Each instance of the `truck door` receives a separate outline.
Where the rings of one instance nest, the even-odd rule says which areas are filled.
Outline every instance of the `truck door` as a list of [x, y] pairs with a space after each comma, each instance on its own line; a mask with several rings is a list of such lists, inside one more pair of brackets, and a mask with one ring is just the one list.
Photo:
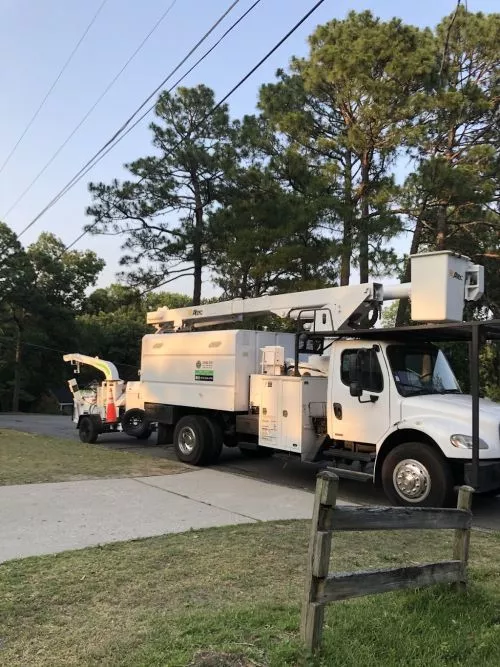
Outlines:
[[[390, 386], [387, 365], [379, 346], [354, 340], [352, 343], [334, 345], [332, 366], [330, 371], [329, 404], [329, 435], [336, 439], [364, 443], [376, 443], [390, 427]], [[351, 396], [352, 367], [357, 364], [359, 380], [362, 388], [361, 396]]]

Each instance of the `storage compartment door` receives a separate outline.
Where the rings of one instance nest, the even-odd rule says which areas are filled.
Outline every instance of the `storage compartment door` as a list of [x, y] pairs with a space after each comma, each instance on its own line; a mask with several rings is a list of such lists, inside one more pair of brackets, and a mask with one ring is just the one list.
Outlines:
[[302, 382], [293, 378], [288, 379], [283, 379], [281, 383], [282, 390], [281, 395], [280, 415], [281, 423], [281, 436], [280, 449], [288, 451], [292, 451], [300, 453], [301, 449], [302, 430], [303, 418], [304, 420], [302, 401]]
[[279, 413], [280, 391], [280, 385], [279, 381], [261, 377], [261, 387], [259, 417], [259, 445], [266, 447], [277, 448], [280, 441], [280, 424]]

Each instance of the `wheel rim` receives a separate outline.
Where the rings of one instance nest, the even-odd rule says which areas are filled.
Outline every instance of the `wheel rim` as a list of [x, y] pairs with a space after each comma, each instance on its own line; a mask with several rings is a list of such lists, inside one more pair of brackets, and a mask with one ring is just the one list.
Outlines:
[[195, 448], [196, 444], [196, 435], [194, 431], [191, 427], [185, 426], [180, 430], [178, 438], [178, 447], [182, 454], [187, 456], [191, 454]]
[[420, 461], [413, 459], [406, 459], [399, 462], [394, 469], [393, 476], [393, 484], [396, 491], [401, 498], [408, 502], [417, 503], [421, 502], [426, 499], [430, 492], [431, 488], [431, 478], [428, 470]]

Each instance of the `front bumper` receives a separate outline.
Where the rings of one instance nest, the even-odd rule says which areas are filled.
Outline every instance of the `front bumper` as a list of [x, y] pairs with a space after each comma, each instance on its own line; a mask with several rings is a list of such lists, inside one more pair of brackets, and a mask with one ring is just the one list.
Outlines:
[[479, 465], [477, 479], [477, 484], [474, 483], [473, 465], [471, 461], [464, 464], [464, 483], [471, 486], [479, 493], [492, 491], [498, 489], [500, 490], [500, 460], [496, 460], [484, 460], [479, 462]]

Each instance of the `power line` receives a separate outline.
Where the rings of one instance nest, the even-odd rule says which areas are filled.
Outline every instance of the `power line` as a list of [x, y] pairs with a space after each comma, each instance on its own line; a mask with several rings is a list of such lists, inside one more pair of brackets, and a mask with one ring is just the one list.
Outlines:
[[[71, 354], [71, 353], [59, 349], [37, 344], [31, 343], [25, 341], [21, 341], [20, 344], [24, 346], [30, 347], [42, 350], [49, 351], [62, 355]], [[17, 345], [17, 340], [16, 338], [0, 335], [0, 340], [11, 342]], [[113, 362], [115, 366], [127, 367], [137, 369], [140, 367], [131, 364], [123, 363]]]
[[[239, 88], [262, 66], [281, 45], [313, 14], [325, 0], [319, 0], [275, 45], [259, 61], [225, 96], [214, 105], [194, 128], [194, 130], [199, 129], [208, 118]], [[97, 225], [96, 221], [90, 225], [73, 241], [65, 247], [63, 254], [72, 247]], [[92, 169], [118, 142], [108, 148], [108, 150], [84, 171], [70, 186], [71, 188]], [[154, 107], [153, 105], [132, 125], [124, 136], [134, 128]], [[181, 139], [164, 158], [172, 154], [185, 140]], [[140, 293], [142, 294], [157, 288], [155, 287]]]
[[103, 0], [78, 41], [71, 52], [49, 89], [45, 95], [19, 138], [3, 163], [0, 168], [0, 174], [2, 173], [27, 133], [33, 124], [67, 68], [90, 30], [96, 21], [108, 0]]
[[77, 182], [76, 178], [102, 153], [122, 134], [135, 117], [177, 71], [208, 37], [239, 2], [241, 0], [234, 0], [218, 19], [179, 63], [141, 104], [113, 135], [94, 155], [66, 185], [40, 212], [26, 227], [24, 227], [18, 235], [18, 239], [29, 229], [74, 185], [73, 181]]
[[45, 172], [81, 127], [111, 89], [129, 65], [141, 50], [149, 39], [158, 28], [176, 4], [177, 0], [173, 0], [169, 5], [121, 68], [75, 127], [22, 193], [18, 197], [2, 217], [5, 219], [17, 206]]
[[[262, 0], [255, 0], [255, 2], [229, 27], [210, 48], [166, 91], [171, 93], [200, 63], [208, 57], [225, 38]], [[86, 175], [101, 160], [128, 134], [155, 108], [155, 103], [144, 112], [126, 131], [123, 135], [116, 140], [113, 144], [79, 175], [77, 179], [62, 193], [62, 196]], [[95, 223], [81, 233], [76, 239], [66, 246], [60, 257], [71, 248], [93, 228]]]

